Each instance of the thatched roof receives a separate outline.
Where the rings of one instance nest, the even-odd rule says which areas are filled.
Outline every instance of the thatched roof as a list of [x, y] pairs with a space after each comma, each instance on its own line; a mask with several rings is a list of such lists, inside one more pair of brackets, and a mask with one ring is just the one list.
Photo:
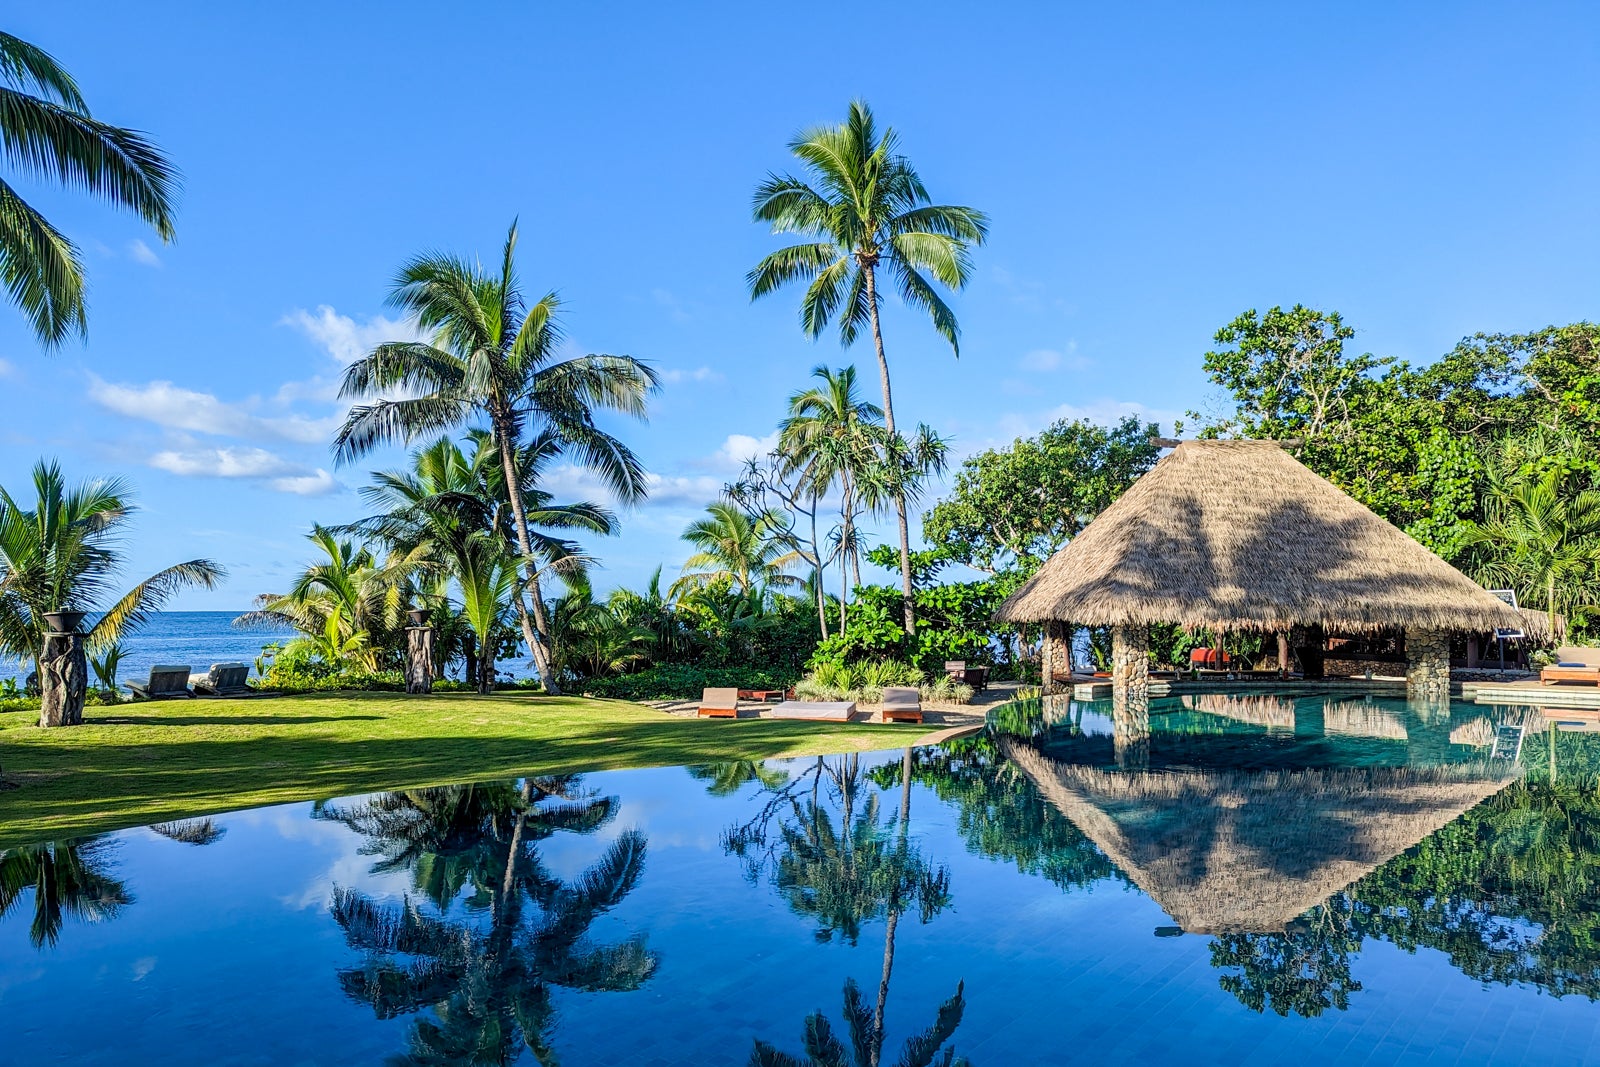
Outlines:
[[1025, 742], [1002, 737], [1001, 748], [1057, 809], [1184, 930], [1197, 933], [1274, 933], [1506, 786], [1511, 776], [1485, 764], [1425, 768], [1379, 767], [1284, 771], [1198, 771], [1114, 772], [1053, 761]]
[[1339, 632], [1365, 632], [1394, 627], [1468, 632], [1521, 625], [1518, 614], [1433, 553], [1296, 460], [1276, 443], [1251, 441], [1185, 441], [1164, 457], [1000, 606], [996, 618], [1008, 622], [1058, 620], [1093, 626], [1161, 622], [1221, 630], [1284, 631], [1297, 624], [1320, 624]]

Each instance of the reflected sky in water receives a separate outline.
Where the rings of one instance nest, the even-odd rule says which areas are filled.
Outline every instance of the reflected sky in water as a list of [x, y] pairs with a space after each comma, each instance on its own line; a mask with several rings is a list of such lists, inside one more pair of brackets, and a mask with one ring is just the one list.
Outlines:
[[[1083, 705], [1007, 712], [994, 733], [912, 753], [617, 772], [279, 807], [217, 817], [210, 827], [166, 827], [0, 855], [0, 1064], [743, 1063], [799, 1055], [812, 1013], [848, 1048], [852, 1014], [868, 1055], [893, 1064], [919, 1035], [977, 1064], [1057, 1062], [1089, 1055], [1098, 1063], [1578, 1063], [1600, 1059], [1600, 807], [1592, 784], [1600, 759], [1593, 733], [1526, 728], [1514, 770], [1486, 758], [1510, 710], [1286, 698], [1286, 704], [1155, 701], [1143, 765], [1119, 765], [1106, 708]], [[1311, 812], [1335, 839], [1316, 844], [1240, 821], [1238, 801], [1263, 774], [1295, 775], [1283, 811]], [[1388, 806], [1321, 788], [1369, 772], [1383, 777]], [[1249, 901], [1215, 924], [1218, 875]], [[1467, 814], [1428, 809], [1443, 792]], [[1426, 816], [1420, 842], [1400, 840]], [[1183, 848], [1150, 849], [1165, 833]]]

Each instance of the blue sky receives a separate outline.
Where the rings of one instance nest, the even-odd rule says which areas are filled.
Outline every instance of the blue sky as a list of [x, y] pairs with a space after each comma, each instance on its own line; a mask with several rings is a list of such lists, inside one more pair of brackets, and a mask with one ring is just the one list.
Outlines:
[[[130, 552], [134, 569], [209, 555], [233, 572], [222, 590], [186, 595], [177, 607], [239, 609], [309, 559], [308, 525], [358, 517], [364, 472], [401, 456], [336, 469], [325, 441], [342, 412], [331, 393], [344, 361], [404, 329], [382, 305], [389, 280], [404, 258], [430, 247], [493, 257], [513, 216], [522, 219], [521, 270], [529, 291], [560, 290], [573, 350], [626, 353], [652, 360], [668, 381], [647, 426], [617, 426], [659, 479], [652, 502], [626, 515], [623, 536], [596, 542], [599, 587], [641, 582], [659, 562], [673, 575], [686, 554], [676, 535], [766, 434], [814, 364], [856, 362], [876, 395], [870, 350], [805, 339], [796, 323], [797, 292], [750, 304], [743, 275], [777, 240], [749, 220], [749, 193], [767, 170], [787, 168], [786, 140], [800, 127], [839, 120], [855, 95], [897, 129], [937, 200], [982, 207], [993, 219], [971, 286], [953, 301], [964, 330], [959, 362], [924, 322], [891, 307], [884, 326], [901, 420], [930, 422], [966, 453], [1034, 431], [1060, 416], [1172, 415], [1213, 402], [1199, 365], [1214, 330], [1244, 309], [1298, 301], [1343, 312], [1365, 350], [1427, 362], [1475, 330], [1514, 331], [1594, 317], [1600, 125], [1596, 92], [1600, 10], [1582, 5], [920, 5], [914, 9], [767, 5], [79, 4], [15, 9], [5, 28], [53, 52], [77, 77], [98, 117], [151, 131], [185, 173], [177, 243], [163, 247], [135, 222], [85, 198], [21, 182], [24, 193], [84, 247], [91, 285], [90, 340], [45, 356], [10, 309], [0, 309], [0, 483], [16, 490], [36, 456], [57, 456], [73, 475], [121, 474], [136, 483], [143, 510]], [[584, 478], [564, 473], [563, 491], [587, 492]]]

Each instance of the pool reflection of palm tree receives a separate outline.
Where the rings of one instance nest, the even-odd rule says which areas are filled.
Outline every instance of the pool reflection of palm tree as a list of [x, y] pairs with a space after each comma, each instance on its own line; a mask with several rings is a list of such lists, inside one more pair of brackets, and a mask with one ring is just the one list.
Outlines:
[[[754, 822], [729, 830], [724, 839], [729, 850], [747, 859], [753, 877], [770, 864], [772, 883], [793, 911], [817, 921], [817, 939], [829, 942], [836, 934], [854, 945], [864, 924], [882, 916], [886, 932], [876, 1002], [864, 1009], [854, 983], [846, 985], [847, 1014], [853, 1035], [861, 1035], [854, 1047], [860, 1067], [879, 1067], [885, 1034], [885, 1016], [900, 916], [914, 907], [923, 923], [931, 922], [950, 902], [948, 869], [928, 863], [909, 839], [912, 751], [903, 751], [899, 774], [900, 804], [892, 831], [880, 821], [877, 793], [863, 793], [866, 780], [857, 754], [816, 762], [809, 776], [809, 796], [801, 792], [808, 776], [802, 776], [776, 795]], [[820, 793], [825, 777], [839, 801], [840, 821], [837, 826]], [[751, 1063], [784, 1062], [759, 1058], [764, 1055], [782, 1056], [759, 1042]], [[959, 1020], [961, 997], [958, 992], [951, 1030]], [[930, 1057], [945, 1042], [947, 1034], [929, 1052]], [[815, 1014], [808, 1027], [822, 1019]], [[768, 833], [775, 822], [776, 837]]]
[[[864, 1000], [856, 983], [850, 979], [844, 987], [844, 1014], [847, 1028], [848, 1046], [835, 1034], [825, 1015], [820, 1010], [808, 1017], [803, 1028], [804, 1060], [786, 1053], [758, 1039], [748, 1063], [749, 1067], [878, 1067], [881, 1059], [882, 1030], [873, 1010]], [[940, 1067], [968, 1067], [970, 1060], [955, 1055], [953, 1047], [946, 1047], [960, 1023], [965, 1007], [963, 987], [959, 984], [956, 993], [939, 1007], [934, 1024], [906, 1041], [896, 1067], [929, 1067], [937, 1061]]]
[[99, 837], [0, 850], [0, 920], [19, 907], [31, 889], [33, 912], [29, 933], [31, 942], [37, 949], [56, 945], [67, 918], [86, 923], [109, 921], [134, 900], [125, 883], [111, 874], [114, 850], [113, 838]]
[[[354, 890], [336, 889], [331, 910], [350, 945], [367, 953], [365, 965], [341, 970], [338, 980], [348, 996], [370, 1005], [382, 1019], [433, 1009], [414, 1023], [402, 1063], [510, 1063], [526, 1048], [540, 1064], [556, 1062], [549, 1040], [555, 1021], [552, 990], [621, 991], [636, 989], [654, 973], [658, 961], [639, 935], [617, 944], [595, 945], [586, 938], [591, 924], [632, 892], [643, 870], [647, 842], [637, 830], [624, 831], [580, 877], [570, 883], [554, 876], [541, 864], [535, 844], [559, 831], [590, 833], [612, 818], [617, 801], [578, 790], [577, 778], [526, 779], [519, 788], [506, 784], [426, 790], [379, 796], [361, 807], [323, 814], [369, 833], [377, 870], [411, 869], [417, 889], [435, 905], [436, 916], [408, 898], [399, 906], [386, 906]], [[464, 890], [467, 910], [484, 918], [448, 919], [448, 908]]]
[[710, 795], [720, 797], [733, 795], [750, 783], [755, 782], [768, 789], [774, 789], [786, 783], [788, 778], [787, 772], [767, 767], [763, 760], [740, 760], [690, 766], [686, 769], [692, 777], [707, 782], [707, 791]]

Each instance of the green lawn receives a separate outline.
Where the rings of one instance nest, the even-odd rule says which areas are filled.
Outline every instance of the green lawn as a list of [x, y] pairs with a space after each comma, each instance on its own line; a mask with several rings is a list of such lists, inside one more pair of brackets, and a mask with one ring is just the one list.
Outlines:
[[0, 848], [248, 807], [404, 787], [582, 770], [686, 764], [893, 747], [924, 735], [920, 727], [679, 718], [626, 702], [517, 694], [412, 696], [382, 693], [338, 693], [262, 699], [175, 701], [86, 708], [87, 723], [79, 728], [37, 729], [37, 712], [0, 714], [0, 774], [13, 788], [0, 790]]

